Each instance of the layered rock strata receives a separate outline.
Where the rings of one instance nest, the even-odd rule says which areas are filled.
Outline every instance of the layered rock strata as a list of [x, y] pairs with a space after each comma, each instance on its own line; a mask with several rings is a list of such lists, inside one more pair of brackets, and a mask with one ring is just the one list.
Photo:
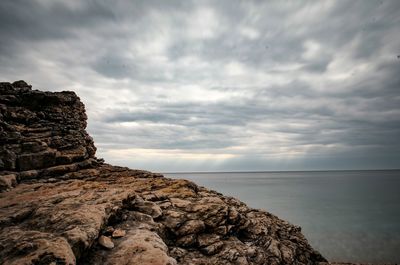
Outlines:
[[267, 212], [250, 208], [238, 200], [204, 188], [186, 180], [168, 179], [159, 174], [109, 165], [96, 158], [93, 141], [85, 131], [86, 117], [83, 105], [74, 92], [42, 92], [34, 90], [23, 81], [12, 83], [0, 83], [0, 180], [2, 192], [0, 196], [0, 264], [123, 264], [162, 265], [185, 264], [325, 264], [325, 259], [307, 243], [299, 227], [290, 224]]
[[69, 172], [74, 172], [80, 169], [92, 166], [96, 161], [94, 157], [96, 149], [92, 139], [85, 130], [87, 120], [83, 103], [79, 99], [74, 92], [64, 92], [56, 93], [33, 90], [23, 80], [12, 83], [0, 83], [0, 171], [8, 176], [2, 178], [2, 184], [0, 188], [4, 190], [12, 186], [17, 182], [45, 177], [56, 176]]

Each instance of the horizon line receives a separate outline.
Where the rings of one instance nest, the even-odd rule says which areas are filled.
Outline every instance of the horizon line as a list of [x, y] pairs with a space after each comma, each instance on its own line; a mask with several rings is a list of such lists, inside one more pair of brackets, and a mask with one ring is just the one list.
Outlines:
[[161, 172], [161, 171], [158, 173], [167, 174], [189, 174], [194, 173], [198, 174], [219, 173], [277, 173], [298, 172], [336, 172], [357, 171], [400, 171], [400, 168], [395, 168], [393, 169], [341, 169], [319, 170], [257, 170], [253, 171], [249, 170], [239, 171], [187, 171], [165, 172]]

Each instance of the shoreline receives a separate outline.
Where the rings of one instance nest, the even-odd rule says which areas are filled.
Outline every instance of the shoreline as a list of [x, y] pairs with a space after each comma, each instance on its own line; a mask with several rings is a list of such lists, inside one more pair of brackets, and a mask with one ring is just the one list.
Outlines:
[[234, 174], [239, 173], [302, 173], [309, 172], [313, 173], [313, 172], [317, 173], [322, 172], [347, 172], [368, 171], [373, 171], [371, 172], [380, 171], [400, 171], [400, 169], [351, 169], [347, 170], [345, 169], [342, 169], [338, 170], [287, 170], [267, 171], [269, 170], [261, 171], [192, 171], [170, 172], [159, 172], [157, 173], [164, 174], [170, 174], [168, 175], [177, 174], [207, 174], [218, 173], [216, 174], [223, 173], [230, 173]]

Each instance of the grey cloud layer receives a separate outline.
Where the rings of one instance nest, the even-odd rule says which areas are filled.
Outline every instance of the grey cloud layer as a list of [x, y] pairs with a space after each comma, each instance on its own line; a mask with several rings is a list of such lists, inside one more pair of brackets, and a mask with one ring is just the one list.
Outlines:
[[[86, 103], [89, 114], [89, 129], [99, 147], [99, 156], [104, 156], [108, 161], [157, 170], [251, 170], [353, 168], [398, 168], [400, 164], [400, 74], [400, 1], [298, 1], [294, 2], [268, 1], [98, 1], [3, 0], [0, 5], [0, 79], [5, 80], [25, 79], [37, 88], [57, 90], [75, 90]], [[142, 158], [137, 158], [143, 150], [151, 150], [150, 154]], [[156, 152], [173, 154], [165, 158]], [[212, 164], [212, 155], [220, 162]], [[178, 158], [174, 163], [174, 153]]]

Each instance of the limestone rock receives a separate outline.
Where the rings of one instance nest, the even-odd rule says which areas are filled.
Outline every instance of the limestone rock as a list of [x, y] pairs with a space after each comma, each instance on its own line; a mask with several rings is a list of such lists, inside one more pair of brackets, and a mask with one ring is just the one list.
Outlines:
[[161, 174], [109, 165], [94, 156], [96, 149], [92, 139], [85, 130], [86, 118], [84, 106], [74, 92], [43, 92], [34, 90], [22, 80], [12, 83], [0, 83], [0, 260], [4, 264], [141, 264], [147, 265], [202, 264], [279, 264], [316, 265], [327, 261], [310, 246], [298, 227], [286, 222], [267, 212], [249, 208], [238, 200], [198, 186], [190, 181], [164, 178]]
[[160, 237], [155, 233], [148, 230], [133, 230], [122, 243], [119, 244], [115, 250], [109, 254], [107, 260], [104, 264], [109, 265], [119, 264], [134, 265], [140, 264], [143, 265], [177, 265], [176, 260], [172, 258], [167, 255], [168, 248]]
[[126, 231], [121, 229], [117, 229], [115, 230], [114, 230], [112, 234], [112, 238], [120, 238], [125, 236], [126, 235]]
[[162, 209], [158, 205], [153, 202], [149, 201], [143, 201], [139, 203], [138, 202], [135, 206], [135, 209], [140, 212], [142, 212], [151, 215], [153, 218], [157, 218], [161, 216], [162, 214]]
[[5, 191], [10, 189], [16, 186], [17, 184], [16, 175], [14, 174], [9, 174], [7, 175], [0, 175], [0, 191]]
[[[70, 164], [83, 161], [89, 158], [94, 158], [96, 149], [92, 139], [85, 130], [87, 118], [85, 112], [84, 106], [74, 92], [44, 92], [32, 90], [30, 86], [23, 81], [17, 81], [12, 84], [8, 83], [0, 83], [0, 156], [1, 160], [0, 170], [19, 175], [27, 171], [38, 170], [36, 175], [31, 175], [32, 178], [39, 178], [43, 176], [41, 169], [45, 169], [54, 166]], [[69, 171], [77, 171], [74, 167]]]
[[199, 220], [190, 220], [186, 222], [181, 226], [177, 229], [176, 233], [179, 237], [180, 236], [191, 234], [197, 234], [205, 230], [205, 225], [203, 221]]
[[114, 248], [114, 244], [111, 239], [112, 238], [107, 237], [102, 235], [101, 237], [100, 235], [98, 242], [101, 246], [105, 248], [110, 249]]
[[2, 247], [0, 251], [0, 261], [4, 264], [10, 264], [14, 265], [23, 264], [48, 264], [53, 261], [59, 264], [67, 264], [69, 265], [76, 264], [76, 260], [70, 245], [65, 238], [49, 233], [36, 231], [28, 229], [23, 229], [15, 227], [7, 227], [0, 230], [0, 244]]
[[198, 238], [198, 245], [201, 247], [205, 247], [220, 241], [221, 237], [215, 234], [200, 234]]

